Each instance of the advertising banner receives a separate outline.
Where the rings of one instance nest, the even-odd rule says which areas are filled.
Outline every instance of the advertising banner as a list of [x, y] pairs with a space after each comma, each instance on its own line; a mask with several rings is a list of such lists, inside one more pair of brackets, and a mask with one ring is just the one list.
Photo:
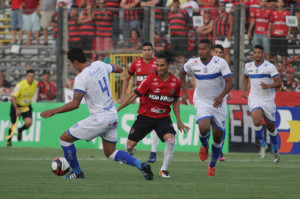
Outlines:
[[[23, 133], [23, 140], [20, 142], [17, 141], [17, 136], [13, 135], [13, 146], [18, 147], [47, 147], [56, 148], [60, 147], [59, 139], [60, 135], [77, 122], [89, 116], [88, 110], [85, 104], [80, 105], [79, 109], [66, 113], [58, 114], [50, 118], [46, 119], [40, 117], [40, 112], [61, 106], [64, 103], [33, 103], [33, 125]], [[174, 124], [174, 127], [177, 133], [176, 136], [176, 140], [175, 151], [193, 151], [198, 152], [200, 147], [199, 134], [199, 129], [195, 122], [195, 109], [193, 105], [188, 106], [180, 106], [181, 118], [183, 123], [190, 127], [191, 131], [185, 134], [177, 131], [176, 119], [173, 113], [171, 114], [171, 118]], [[125, 149], [128, 133], [137, 116], [138, 104], [133, 104], [128, 106], [119, 112], [118, 140], [117, 147], [119, 149]], [[0, 146], [6, 146], [5, 136], [7, 135], [10, 124], [9, 112], [10, 108], [10, 103], [4, 102], [0, 104]], [[89, 142], [83, 141], [77, 141], [75, 145], [79, 148], [102, 148], [101, 138], [100, 140], [99, 137]], [[137, 150], [151, 150], [151, 141], [150, 134], [142, 140], [137, 146]], [[228, 152], [228, 136], [226, 136], [223, 152]], [[158, 147], [158, 151], [163, 151], [165, 147], [165, 143], [159, 142]], [[22, 126], [24, 122], [19, 120], [18, 127]], [[212, 141], [212, 135], [210, 141]]]
[[[283, 106], [284, 104], [288, 104], [292, 106], [299, 106], [300, 101], [297, 97], [300, 93], [286, 92], [278, 92], [276, 98], [275, 102], [277, 106], [276, 119], [276, 127], [278, 131], [279, 137], [279, 144], [280, 148], [278, 152], [283, 153], [296, 154], [300, 154], [300, 107], [293, 107]], [[241, 96], [241, 91], [232, 91], [233, 100], [228, 101], [230, 126], [229, 145], [229, 152], [258, 152], [260, 145], [256, 139], [255, 132], [253, 126], [253, 122], [251, 117], [249, 108], [246, 100], [242, 100], [242, 98], [236, 96]], [[264, 132], [267, 143], [270, 144], [270, 138], [267, 130], [264, 125], [264, 120], [263, 122]]]

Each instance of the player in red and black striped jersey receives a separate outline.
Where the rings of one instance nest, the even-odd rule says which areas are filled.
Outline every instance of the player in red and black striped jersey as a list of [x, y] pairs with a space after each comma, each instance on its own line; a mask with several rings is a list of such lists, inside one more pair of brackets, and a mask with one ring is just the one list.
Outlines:
[[80, 46], [80, 25], [78, 22], [78, 6], [74, 5], [71, 7], [71, 11], [69, 16], [68, 17], [68, 41], [69, 49], [74, 48], [76, 48]]
[[175, 136], [176, 132], [175, 131], [170, 117], [171, 105], [173, 106], [173, 110], [177, 120], [178, 129], [184, 132], [190, 129], [182, 123], [180, 117], [180, 107], [178, 98], [180, 93], [180, 82], [177, 77], [170, 73], [169, 70], [171, 66], [171, 57], [166, 53], [164, 52], [157, 55], [157, 72], [151, 74], [144, 79], [139, 85], [121, 104], [117, 110], [119, 111], [134, 101], [138, 97], [144, 97], [140, 104], [138, 112], [139, 114], [129, 133], [128, 140], [126, 146], [127, 151], [132, 154], [134, 153], [135, 145], [154, 129], [161, 141], [166, 143], [166, 147], [164, 153], [164, 159], [163, 164], [159, 173], [159, 176], [169, 178], [168, 166], [174, 154]]
[[113, 46], [115, 47], [118, 41], [119, 37], [119, 10], [118, 10], [120, 7], [120, 0], [105, 0], [105, 8], [113, 13], [113, 25], [112, 34]]

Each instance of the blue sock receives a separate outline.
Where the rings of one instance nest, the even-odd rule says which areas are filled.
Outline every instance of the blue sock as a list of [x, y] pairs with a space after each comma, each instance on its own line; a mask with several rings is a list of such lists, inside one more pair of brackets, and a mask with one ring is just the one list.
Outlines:
[[64, 150], [64, 155], [69, 164], [72, 169], [72, 171], [76, 174], [80, 174], [82, 172], [78, 163], [76, 152], [76, 149], [74, 144], [71, 145], [66, 147], [64, 146], [62, 146], [63, 152]]
[[273, 152], [278, 152], [278, 134], [276, 128], [275, 131], [273, 133], [269, 132], [270, 139], [273, 146]]
[[255, 127], [255, 132], [256, 136], [259, 141], [261, 145], [261, 147], [265, 147], [266, 146], [265, 137], [264, 139], [264, 134], [262, 126], [258, 127]]
[[208, 147], [208, 141], [210, 137], [210, 132], [208, 132], [208, 134], [204, 136], [203, 137], [200, 133], [199, 139], [200, 137], [200, 142], [201, 142], [203, 147]]
[[219, 144], [213, 142], [212, 147], [212, 153], [211, 158], [210, 167], [215, 167], [217, 161], [219, 156], [222, 145], [221, 143]]
[[141, 167], [142, 162], [139, 160], [135, 158], [126, 152], [124, 151], [118, 151], [115, 156], [115, 161], [121, 161], [125, 163], [126, 164], [131, 165], [138, 168], [140, 170], [142, 169], [142, 165]]

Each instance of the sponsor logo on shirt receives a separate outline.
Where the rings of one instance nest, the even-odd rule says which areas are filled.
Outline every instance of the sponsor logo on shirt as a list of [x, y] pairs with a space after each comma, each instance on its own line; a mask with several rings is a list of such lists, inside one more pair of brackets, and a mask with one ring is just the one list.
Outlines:
[[111, 109], [114, 105], [112, 101], [109, 105], [109, 106], [103, 108], [103, 110], [107, 111]]
[[137, 76], [137, 81], [142, 81], [148, 76], [146, 75], [144, 76]]
[[148, 97], [153, 100], [157, 100], [167, 102], [173, 102], [174, 100], [174, 98], [172, 97], [159, 95], [149, 94]]
[[161, 89], [157, 88], [152, 91], [155, 93], [159, 93], [161, 91], [159, 90]]
[[167, 111], [165, 109], [154, 107], [152, 107], [151, 110], [151, 112], [158, 113], [164, 113]]

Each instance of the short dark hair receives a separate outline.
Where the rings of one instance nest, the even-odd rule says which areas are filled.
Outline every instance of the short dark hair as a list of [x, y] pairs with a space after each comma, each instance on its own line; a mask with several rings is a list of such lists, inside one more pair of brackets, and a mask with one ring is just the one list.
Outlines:
[[264, 47], [261, 45], [256, 45], [255, 44], [254, 49], [262, 49], [260, 50], [264, 51]]
[[211, 41], [208, 39], [203, 39], [199, 41], [198, 45], [201, 44], [207, 44], [207, 46], [211, 49], [213, 49], [213, 45]]
[[161, 51], [163, 52], [159, 52], [157, 56], [157, 59], [160, 59], [161, 58], [166, 60], [167, 64], [169, 64], [173, 62], [174, 58], [173, 59], [173, 54], [171, 52], [167, 51]]
[[73, 48], [69, 50], [68, 55], [68, 59], [72, 62], [74, 62], [76, 60], [81, 63], [83, 63], [87, 62], [87, 59], [85, 55], [84, 54], [83, 50], [80, 48]]
[[153, 46], [151, 42], [147, 42], [143, 43], [142, 47], [146, 46], [150, 46], [153, 50]]
[[224, 52], [224, 48], [221, 44], [217, 44], [212, 48], [214, 49], [218, 48], [222, 50], [222, 52]]
[[31, 69], [30, 69], [26, 71], [26, 75], [30, 73], [34, 73], [32, 74], [36, 73]]

